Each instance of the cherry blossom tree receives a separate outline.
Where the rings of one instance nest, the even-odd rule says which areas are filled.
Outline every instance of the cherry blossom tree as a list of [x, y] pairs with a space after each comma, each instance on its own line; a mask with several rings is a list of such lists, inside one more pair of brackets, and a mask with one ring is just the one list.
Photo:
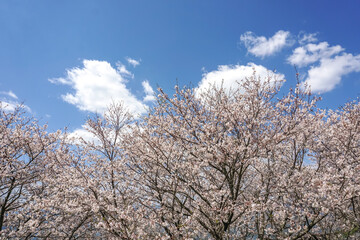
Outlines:
[[175, 93], [170, 97], [160, 89], [156, 105], [142, 119], [133, 119], [122, 103], [113, 103], [103, 115], [97, 115], [86, 122], [86, 129], [92, 135], [92, 139], [74, 138], [69, 134], [58, 132], [48, 133], [33, 120], [24, 116], [19, 109], [12, 112], [1, 111], [0, 133], [1, 163], [1, 185], [0, 233], [2, 238], [88, 239], [358, 239], [360, 235], [360, 164], [360, 101], [350, 102], [338, 111], [325, 111], [316, 106], [318, 99], [312, 95], [309, 86], [298, 84], [286, 94], [280, 96], [281, 81], [270, 75], [264, 79], [254, 75], [240, 81], [231, 89], [210, 85], [207, 91], [175, 87]]
[[[214, 87], [199, 96], [194, 90], [176, 88], [176, 92], [172, 98], [160, 90], [158, 104], [131, 134], [127, 140], [128, 154], [132, 168], [138, 173], [138, 184], [144, 206], [150, 210], [152, 222], [164, 231], [159, 231], [159, 236], [171, 239], [197, 238], [228, 239], [296, 239], [326, 237], [357, 234], [358, 228], [354, 221], [357, 215], [353, 204], [357, 203], [357, 193], [352, 189], [358, 185], [354, 184], [355, 179], [351, 174], [348, 181], [355, 197], [350, 200], [333, 188], [334, 173], [321, 162], [332, 161], [327, 157], [318, 158], [328, 151], [318, 152], [328, 144], [333, 145], [332, 135], [337, 124], [326, 122], [326, 118], [337, 118], [316, 108], [317, 98], [312, 97], [309, 88], [298, 85], [285, 96], [278, 99], [280, 83], [272, 78], [260, 79], [255, 75], [242, 81], [231, 91]], [[334, 218], [344, 224], [342, 219], [334, 208], [334, 204], [341, 207], [344, 218], [348, 218], [344, 212], [351, 212], [347, 225], [336, 225], [336, 231], [328, 224], [334, 222]], [[328, 138], [322, 146], [319, 140], [326, 136]], [[351, 134], [359, 136], [358, 132], [349, 130]], [[353, 128], [357, 124], [352, 123], [347, 125]], [[358, 148], [358, 139], [353, 148]], [[358, 161], [358, 155], [352, 158]], [[353, 121], [360, 119], [352, 117]], [[339, 149], [338, 154], [344, 152]]]
[[105, 238], [136, 239], [139, 234], [138, 227], [143, 217], [142, 213], [137, 206], [137, 193], [131, 183], [129, 173], [121, 146], [121, 139], [132, 120], [131, 116], [121, 104], [112, 104], [102, 118], [99, 114], [88, 120], [86, 126], [87, 131], [93, 135], [92, 139], [74, 138], [68, 135], [62, 135], [65, 140], [60, 149], [51, 156], [53, 165], [48, 170], [43, 180], [47, 186], [47, 196], [39, 200], [34, 208], [41, 209], [45, 212], [49, 220], [46, 225], [42, 227], [43, 234], [38, 236], [46, 236], [52, 239], [56, 238], [63, 239], [101, 239]]
[[360, 189], [360, 101], [354, 101], [347, 104], [338, 111], [330, 111], [325, 126], [325, 131], [316, 139], [315, 148], [315, 158], [317, 162], [317, 172], [321, 172], [321, 176], [316, 180], [315, 185], [317, 192], [321, 194], [326, 201], [319, 203], [320, 207], [325, 208], [328, 213], [328, 217], [321, 227], [321, 232], [328, 238], [335, 236], [339, 238], [359, 238], [359, 234], [360, 220], [359, 216], [360, 207], [359, 203]]
[[23, 107], [19, 106], [12, 110], [10, 110], [0, 103], [0, 207], [0, 236], [3, 238], [18, 237], [28, 238], [32, 237], [32, 232], [23, 228], [26, 223], [33, 229], [42, 224], [44, 217], [34, 218], [35, 213], [31, 208], [35, 202], [37, 197], [42, 195], [46, 188], [41, 180], [48, 164], [47, 157], [49, 153], [53, 151], [60, 134], [59, 132], [49, 134], [46, 131], [46, 126], [39, 126], [34, 119], [27, 117]]

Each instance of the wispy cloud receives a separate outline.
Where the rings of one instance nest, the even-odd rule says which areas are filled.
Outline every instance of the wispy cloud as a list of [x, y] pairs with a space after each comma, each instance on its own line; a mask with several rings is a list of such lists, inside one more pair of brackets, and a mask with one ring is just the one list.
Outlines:
[[233, 89], [237, 87], [237, 83], [244, 79], [252, 76], [255, 70], [256, 75], [264, 79], [271, 75], [275, 81], [275, 79], [279, 80], [283, 80], [285, 76], [282, 74], [271, 71], [265, 67], [261, 65], [257, 65], [253, 63], [249, 63], [246, 65], [222, 65], [218, 66], [218, 69], [213, 71], [204, 73], [200, 82], [196, 90], [197, 95], [204, 92], [213, 86], [218, 87], [222, 87], [227, 90]]
[[248, 52], [258, 57], [264, 58], [262, 57], [270, 56], [278, 52], [283, 48], [288, 45], [292, 45], [292, 41], [290, 39], [290, 32], [281, 30], [277, 32], [276, 31], [275, 35], [267, 39], [266, 37], [262, 36], [256, 36], [253, 32], [249, 31], [245, 33], [240, 36], [240, 41], [244, 44], [247, 49]]
[[18, 98], [15, 93], [14, 94], [11, 90], [7, 92], [5, 91], [1, 91], [0, 94], [9, 96], [10, 97], [14, 99], [18, 99]]
[[73, 93], [68, 93], [62, 95], [62, 99], [67, 102], [74, 105], [81, 110], [93, 112], [103, 113], [113, 101], [122, 101], [131, 113], [138, 115], [146, 112], [146, 104], [140, 100], [127, 88], [126, 84], [129, 73], [125, 68], [118, 64], [117, 68], [113, 68], [107, 61], [88, 60], [83, 60], [83, 67], [79, 68], [77, 67], [67, 70], [65, 78], [50, 79], [49, 82], [69, 85], [73, 89]]
[[117, 62], [116, 64], [118, 72], [124, 77], [134, 78], [134, 75], [128, 70], [127, 70], [125, 65], [120, 62]]
[[134, 67], [138, 66], [140, 63], [140, 59], [139, 61], [131, 58], [129, 57], [127, 57], [125, 58], [128, 63]]
[[9, 90], [11, 91], [5, 92], [0, 92], [3, 94], [7, 95], [12, 98], [17, 99], [18, 99], [18, 98], [15, 93], [12, 92], [14, 91]]
[[298, 39], [299, 44], [301, 44], [301, 45], [313, 42], [316, 42], [318, 40], [316, 36], [317, 36], [317, 33], [310, 33], [300, 32], [300, 34], [298, 36], [299, 41]]
[[146, 80], [142, 82], [142, 85], [144, 89], [144, 91], [146, 95], [143, 100], [144, 102], [153, 101], [157, 98], [155, 98], [155, 93], [153, 89], [150, 85], [148, 81], [149, 80]]

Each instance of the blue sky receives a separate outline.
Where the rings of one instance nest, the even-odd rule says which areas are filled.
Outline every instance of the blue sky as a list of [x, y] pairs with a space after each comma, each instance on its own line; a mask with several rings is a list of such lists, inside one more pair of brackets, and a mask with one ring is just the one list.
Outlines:
[[253, 67], [262, 75], [270, 74], [287, 80], [283, 87], [284, 91], [296, 83], [294, 65], [298, 68], [302, 82], [308, 82], [323, 98], [320, 107], [335, 109], [360, 95], [360, 1], [290, 1], [261, 1], [253, 0], [245, 1], [181, 0], [175, 1], [121, 0], [67, 0], [63, 1], [17, 0], [1, 0], [0, 8], [0, 100], [7, 103], [9, 107], [23, 101], [30, 112], [43, 122], [48, 122], [51, 130], [68, 126], [70, 131], [79, 130], [89, 114], [103, 111], [110, 100], [122, 100], [134, 113], [142, 114], [144, 107], [152, 105], [154, 91], [159, 86], [171, 93], [176, 82], [181, 86], [190, 84], [198, 88], [224, 80], [225, 85], [230, 86], [238, 79], [246, 76]]

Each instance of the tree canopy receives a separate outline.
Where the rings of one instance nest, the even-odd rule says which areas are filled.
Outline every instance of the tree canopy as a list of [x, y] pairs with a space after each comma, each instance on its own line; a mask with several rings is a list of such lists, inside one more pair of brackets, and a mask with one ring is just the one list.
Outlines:
[[282, 83], [271, 77], [263, 79], [255, 75], [242, 80], [232, 89], [210, 86], [207, 91], [200, 92], [196, 89], [175, 87], [174, 96], [169, 96], [160, 89], [156, 104], [142, 119], [133, 119], [121, 102], [112, 104], [106, 112], [88, 120], [86, 124], [87, 131], [95, 137], [91, 140], [75, 139], [65, 132], [47, 133], [46, 127], [25, 116], [20, 107], [11, 112], [0, 106], [0, 237], [10, 239], [104, 239], [108, 238], [131, 239], [355, 239], [360, 237], [360, 101], [353, 101], [336, 111], [319, 109], [316, 104], [319, 98], [312, 96], [309, 86], [298, 85], [283, 96], [278, 95]]

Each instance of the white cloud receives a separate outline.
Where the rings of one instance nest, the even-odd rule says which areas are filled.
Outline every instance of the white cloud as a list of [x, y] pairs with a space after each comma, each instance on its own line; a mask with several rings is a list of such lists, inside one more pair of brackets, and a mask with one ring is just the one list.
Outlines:
[[317, 36], [317, 33], [307, 33], [301, 32], [298, 37], [299, 38], [298, 43], [302, 45], [307, 43], [316, 42], [318, 40], [316, 36]]
[[103, 113], [113, 101], [122, 101], [131, 113], [138, 115], [146, 112], [146, 105], [134, 96], [127, 87], [125, 78], [128, 74], [121, 66], [116, 69], [112, 67], [107, 61], [88, 60], [84, 60], [82, 69], [77, 67], [67, 70], [65, 78], [51, 79], [50, 82], [64, 84], [71, 86], [75, 93], [69, 93], [62, 95], [62, 99], [67, 102], [74, 105], [81, 110], [93, 112]]
[[330, 47], [328, 43], [326, 42], [322, 42], [317, 44], [311, 43], [310, 43], [304, 46], [299, 47], [294, 50], [293, 51], [292, 55], [287, 59], [289, 63], [300, 67], [303, 67], [325, 58], [330, 58], [330, 57], [343, 51], [344, 50], [340, 45], [332, 46]]
[[253, 32], [249, 31], [245, 33], [240, 36], [240, 41], [243, 42], [248, 51], [249, 52], [258, 57], [264, 57], [272, 55], [279, 51], [284, 47], [288, 45], [292, 45], [292, 43], [289, 39], [290, 35], [290, 32], [281, 30], [277, 32], [276, 31], [275, 35], [268, 39], [266, 37], [262, 36], [256, 36]]
[[343, 76], [352, 72], [360, 72], [360, 55], [354, 55], [344, 52], [344, 48], [339, 45], [331, 46], [326, 42], [321, 42], [319, 43], [309, 43], [303, 46], [294, 49], [292, 55], [287, 58], [288, 64], [293, 64], [299, 67], [303, 67], [311, 65], [304, 82], [308, 84], [313, 92], [320, 93], [331, 91], [340, 83]]
[[61, 78], [51, 78], [53, 79], [48, 79], [49, 81], [50, 82], [54, 84], [57, 84], [70, 85], [73, 83], [67, 79]]
[[4, 109], [6, 111], [13, 111], [17, 108], [19, 107], [24, 109], [25, 110], [29, 112], [31, 112], [30, 106], [29, 108], [28, 106], [15, 101], [0, 100], [0, 108]]
[[3, 99], [1, 102], [0, 100], [0, 108], [6, 111], [14, 111], [16, 109], [17, 105], [17, 104], [12, 103], [4, 101]]
[[228, 90], [233, 89], [237, 87], [237, 83], [243, 79], [253, 76], [255, 69], [256, 75], [264, 79], [270, 76], [274, 78], [272, 79], [283, 80], [285, 75], [281, 74], [275, 73], [269, 70], [261, 65], [257, 65], [253, 63], [249, 63], [246, 65], [222, 65], [218, 66], [218, 69], [210, 72], [204, 73], [200, 82], [196, 90], [196, 94], [199, 94], [207, 90], [211, 87], [214, 86], [218, 88], [222, 86], [224, 89]]
[[313, 67], [308, 71], [308, 76], [305, 81], [311, 88], [313, 92], [319, 92], [317, 93], [327, 92], [332, 90], [340, 83], [343, 76], [352, 72], [360, 72], [360, 55], [353, 56], [352, 54], [345, 54], [340, 55], [333, 58], [327, 58], [321, 59], [319, 66]]
[[[17, 95], [13, 92], [11, 90], [7, 92], [5, 91], [0, 91], [0, 95], [5, 95], [5, 97], [0, 97], [0, 108], [1, 108], [6, 111], [13, 111], [18, 107], [22, 108], [27, 111], [30, 112], [31, 112], [31, 110], [28, 106], [17, 101], [18, 99]], [[7, 98], [10, 97], [11, 99]]]
[[124, 58], [126, 59], [126, 61], [134, 67], [138, 66], [140, 63], [140, 61], [133, 59], [129, 57]]
[[98, 138], [92, 133], [86, 130], [86, 125], [82, 125], [82, 128], [75, 129], [75, 130], [68, 135], [68, 139], [70, 140], [70, 143], [80, 144], [82, 143], [81, 139], [86, 141], [87, 142], [91, 143], [98, 144], [100, 143]]
[[11, 90], [7, 92], [4, 91], [0, 92], [0, 94], [6, 95], [12, 98], [17, 99], [18, 99], [18, 98], [15, 93], [14, 94]]
[[127, 70], [125, 64], [124, 66], [121, 62], [117, 62], [116, 64], [118, 72], [121, 74], [122, 74], [123, 77], [127, 77], [134, 78], [134, 76], [131, 72]]
[[150, 85], [148, 81], [146, 80], [142, 82], [142, 85], [144, 89], [144, 91], [146, 95], [147, 96], [145, 96], [143, 101], [145, 102], [149, 101], [153, 101], [157, 98], [155, 98], [155, 93], [153, 89]]
[[[88, 124], [89, 123], [84, 123], [81, 127], [76, 129], [68, 134], [67, 137], [67, 141], [70, 143], [80, 144], [84, 141], [97, 145], [101, 144], [101, 137], [98, 135], [94, 134]], [[120, 140], [124, 133], [131, 133], [131, 129], [134, 125], [131, 122], [130, 125], [125, 126], [121, 129], [120, 130], [120, 134], [116, 136], [114, 132], [112, 131], [108, 132], [107, 139], [113, 139], [116, 137]]]

